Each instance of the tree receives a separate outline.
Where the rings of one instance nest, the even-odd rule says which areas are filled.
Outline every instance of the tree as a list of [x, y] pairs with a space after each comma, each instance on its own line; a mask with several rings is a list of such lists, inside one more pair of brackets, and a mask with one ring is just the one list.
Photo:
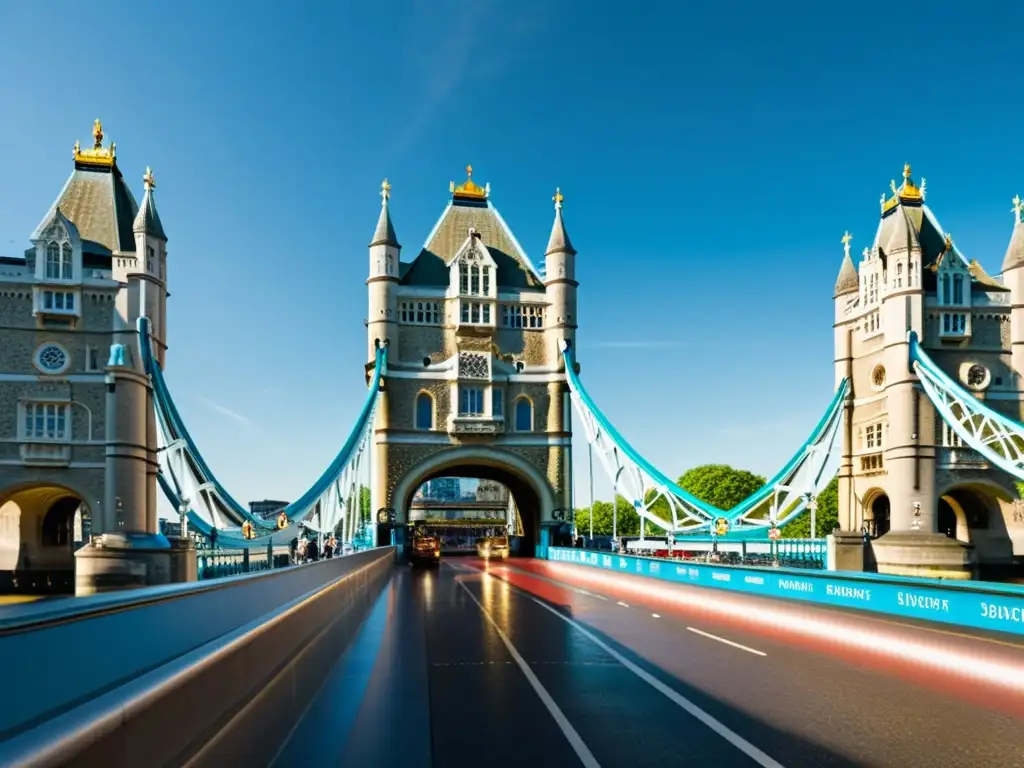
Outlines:
[[767, 479], [745, 470], [735, 469], [727, 465], [708, 464], [689, 469], [678, 481], [678, 485], [693, 496], [724, 511], [728, 511], [765, 485]]
[[[632, 504], [619, 495], [616, 499], [617, 515], [617, 535], [622, 536], [635, 536], [640, 534], [640, 518]], [[595, 501], [593, 505], [593, 530], [595, 535], [610, 536], [613, 532], [613, 507], [611, 502], [605, 501]], [[590, 508], [576, 508], [576, 527], [579, 535], [589, 535], [590, 527]], [[648, 525], [647, 534], [656, 536], [660, 534], [653, 526]]]
[[[838, 487], [838, 477], [834, 477], [817, 497], [817, 506], [815, 514], [816, 537], [822, 538], [832, 532], [838, 525], [839, 500]], [[783, 538], [810, 538], [810, 511], [805, 511], [799, 517], [783, 526], [780, 533]]]

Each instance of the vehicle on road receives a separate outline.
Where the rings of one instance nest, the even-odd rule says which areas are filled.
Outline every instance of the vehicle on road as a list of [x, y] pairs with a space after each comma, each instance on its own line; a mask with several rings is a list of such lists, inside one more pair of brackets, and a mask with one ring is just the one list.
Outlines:
[[503, 560], [507, 559], [510, 553], [509, 540], [507, 536], [493, 536], [477, 539], [477, 553], [480, 558], [485, 559], [499, 558]]
[[439, 565], [440, 561], [440, 538], [432, 536], [417, 536], [413, 538], [410, 554], [410, 562], [414, 565]]

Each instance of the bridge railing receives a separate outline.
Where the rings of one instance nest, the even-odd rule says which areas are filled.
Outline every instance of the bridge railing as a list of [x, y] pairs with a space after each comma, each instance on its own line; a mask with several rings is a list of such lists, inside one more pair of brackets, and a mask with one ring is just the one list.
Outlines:
[[[256, 714], [278, 717], [262, 708], [271, 704], [286, 715], [313, 695], [308, 686], [320, 683], [329, 658], [355, 629], [394, 563], [393, 548], [387, 547], [314, 563], [210, 581], [179, 584], [18, 606], [0, 611], [0, 658], [17, 660], [4, 666], [4, 688], [10, 695], [0, 697], [0, 766], [82, 764], [120, 766], [180, 764], [182, 751], [201, 749], [198, 741], [235, 724], [229, 715], [261, 701], [246, 723], [252, 727]], [[260, 721], [249, 735], [254, 745], [280, 725]], [[212, 760], [196, 764], [229, 765], [235, 759], [220, 753]], [[239, 755], [250, 755], [249, 746], [232, 742]], [[281, 695], [270, 699], [259, 691], [273, 687]], [[40, 684], [41, 675], [60, 684]]]
[[553, 547], [549, 549], [549, 560], [588, 566], [625, 577], [640, 576], [656, 580], [782, 599], [816, 603], [826, 606], [869, 611], [914, 619], [939, 622], [985, 630], [1024, 635], [1024, 585], [947, 581], [866, 573], [773, 568], [730, 567], [689, 561], [677, 562], [662, 559]]
[[290, 564], [290, 554], [287, 547], [275, 547], [271, 553], [266, 548], [254, 549], [213, 549], [209, 548], [197, 549], [198, 578], [200, 581], [263, 571], [284, 567]]

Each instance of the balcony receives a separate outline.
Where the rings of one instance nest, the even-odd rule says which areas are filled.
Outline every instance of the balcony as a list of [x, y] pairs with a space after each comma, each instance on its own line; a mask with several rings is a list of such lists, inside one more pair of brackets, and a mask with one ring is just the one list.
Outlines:
[[36, 466], [66, 466], [70, 464], [71, 456], [71, 446], [65, 443], [51, 442], [23, 442], [20, 447], [21, 460], [24, 464]]
[[866, 475], [881, 474], [884, 470], [883, 453], [881, 451], [877, 452], [858, 456], [859, 466], [859, 474]]
[[485, 436], [490, 436], [504, 433], [504, 419], [481, 416], [449, 416], [447, 428], [448, 434], [470, 436], [476, 435]]

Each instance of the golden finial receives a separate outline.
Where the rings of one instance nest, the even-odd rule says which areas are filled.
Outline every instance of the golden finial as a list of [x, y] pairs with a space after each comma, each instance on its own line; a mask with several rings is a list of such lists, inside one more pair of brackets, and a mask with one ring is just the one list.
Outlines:
[[104, 136], [101, 121], [98, 117], [94, 122], [93, 132], [94, 142], [94, 149], [100, 149], [102, 146], [102, 141]]
[[151, 190], [155, 188], [155, 180], [150, 167], [147, 166], [146, 171], [143, 178], [144, 186], [146, 190]]
[[909, 163], [905, 163], [903, 171], [903, 176], [904, 180], [909, 180], [911, 176], [911, 166]]
[[1021, 218], [1022, 211], [1024, 211], [1024, 202], [1019, 195], [1015, 195], [1012, 202], [1013, 204], [1012, 212], [1016, 214], [1018, 220], [1022, 219]]
[[846, 231], [841, 239], [841, 241], [846, 248], [849, 249], [849, 243], [853, 240], [853, 235], [847, 231]]
[[473, 169], [472, 165], [467, 165], [466, 168], [467, 179], [463, 184], [456, 186], [454, 182], [450, 182], [450, 191], [454, 198], [458, 198], [478, 200], [486, 200], [490, 192], [489, 184], [482, 188], [472, 180], [472, 175]]
[[80, 151], [80, 142], [76, 139], [73, 150], [74, 152], [74, 156], [76, 157], [79, 155]]
[[564, 200], [564, 195], [560, 192], [560, 188], [556, 187], [556, 192], [552, 199], [555, 203], [556, 209], [560, 209]]
[[381, 184], [381, 190], [380, 195], [382, 196], [382, 200], [385, 202], [389, 199], [391, 186], [386, 177]]
[[948, 251], [952, 250], [952, 240], [951, 233], [947, 232], [945, 235], [945, 249], [948, 253]]

